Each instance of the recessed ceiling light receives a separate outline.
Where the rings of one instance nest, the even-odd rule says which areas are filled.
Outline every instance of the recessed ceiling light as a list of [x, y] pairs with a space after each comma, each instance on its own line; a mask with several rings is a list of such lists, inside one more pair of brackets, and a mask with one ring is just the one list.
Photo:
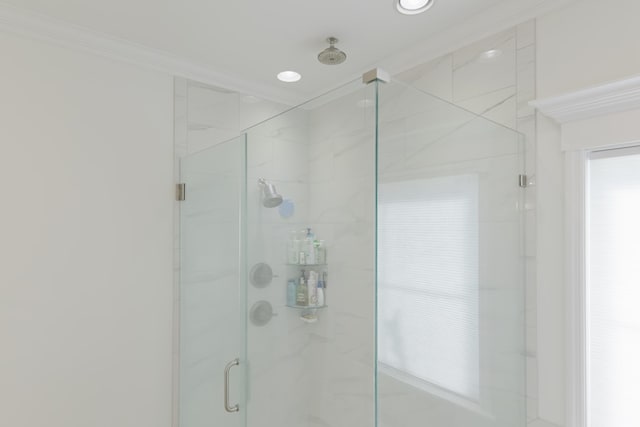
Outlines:
[[433, 6], [435, 0], [394, 0], [396, 4], [396, 8], [400, 13], [408, 15], [413, 15], [421, 13], [427, 10]]
[[296, 82], [300, 80], [302, 76], [298, 73], [294, 71], [283, 71], [279, 73], [278, 72], [277, 78], [281, 81], [289, 83]]
[[502, 55], [502, 51], [499, 49], [492, 49], [484, 52], [479, 55], [479, 59], [482, 61], [490, 61], [495, 59]]

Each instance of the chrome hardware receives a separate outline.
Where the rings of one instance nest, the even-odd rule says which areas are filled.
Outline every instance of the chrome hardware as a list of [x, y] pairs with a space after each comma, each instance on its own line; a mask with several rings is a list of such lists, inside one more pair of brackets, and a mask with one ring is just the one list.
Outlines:
[[527, 175], [522, 174], [518, 176], [518, 179], [519, 187], [524, 188], [526, 188], [528, 184], [528, 179]]
[[368, 84], [375, 81], [379, 81], [385, 83], [391, 82], [390, 74], [385, 71], [379, 68], [375, 68], [368, 71], [363, 74], [362, 78], [363, 84]]
[[262, 300], [253, 304], [251, 308], [249, 317], [252, 324], [256, 326], [263, 326], [269, 323], [273, 316], [277, 316], [277, 313], [274, 313], [272, 305], [267, 301]]
[[224, 402], [225, 410], [231, 413], [239, 411], [239, 405], [237, 404], [233, 406], [229, 406], [229, 375], [230, 371], [233, 366], [238, 366], [240, 362], [238, 358], [237, 358], [227, 364], [225, 368], [224, 375]]
[[184, 201], [186, 196], [186, 184], [182, 183], [178, 183], [177, 185], [176, 183], [176, 193], [175, 198], [176, 196], [176, 201]]
[[257, 288], [265, 288], [271, 283], [273, 278], [277, 278], [278, 276], [273, 274], [272, 268], [268, 264], [260, 262], [262, 263], [255, 264], [251, 269], [249, 275], [250, 281], [253, 286]]

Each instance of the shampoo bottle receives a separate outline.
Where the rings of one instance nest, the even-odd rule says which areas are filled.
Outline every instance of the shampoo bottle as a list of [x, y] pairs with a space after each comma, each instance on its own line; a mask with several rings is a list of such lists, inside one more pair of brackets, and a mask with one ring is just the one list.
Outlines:
[[307, 228], [307, 234], [305, 239], [305, 243], [306, 263], [309, 264], [316, 264], [316, 254], [314, 240], [314, 236], [312, 232], [311, 233], [311, 228]]
[[320, 306], [324, 306], [325, 304], [324, 283], [324, 274], [319, 276], [316, 293], [317, 295], [317, 305]]
[[308, 291], [305, 279], [305, 273], [303, 269], [297, 286], [296, 295], [296, 304], [294, 305], [301, 306], [308, 306]]

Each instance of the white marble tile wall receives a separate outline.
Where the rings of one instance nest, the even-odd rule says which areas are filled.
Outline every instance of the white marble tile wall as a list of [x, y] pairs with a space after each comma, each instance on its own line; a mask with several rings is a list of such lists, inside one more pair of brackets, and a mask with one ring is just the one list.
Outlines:
[[[296, 108], [250, 129], [247, 134], [247, 258], [249, 267], [259, 263], [266, 263], [271, 266], [276, 276], [269, 286], [262, 288], [249, 285], [247, 292], [247, 301], [249, 309], [259, 301], [269, 301], [277, 314], [265, 326], [257, 326], [249, 322], [247, 332], [247, 359], [250, 364], [248, 382], [249, 399], [247, 409], [247, 425], [284, 426], [305, 426], [309, 417], [309, 402], [313, 401], [312, 371], [308, 369], [308, 361], [311, 357], [312, 338], [306, 325], [299, 318], [301, 312], [286, 306], [287, 279], [298, 279], [299, 269], [287, 265], [286, 244], [291, 231], [298, 231], [307, 227], [308, 207], [309, 203], [307, 162], [308, 154], [308, 112]], [[267, 208], [262, 205], [258, 178], [263, 178], [272, 182], [284, 199], [295, 205], [292, 217], [282, 217], [279, 208]]]
[[235, 137], [239, 135], [245, 129], [274, 116], [287, 109], [288, 106], [260, 99], [254, 96], [243, 94], [192, 82], [188, 82], [183, 79], [176, 79], [186, 85], [187, 145], [188, 153], [194, 153]]
[[[330, 272], [327, 294], [329, 306], [316, 325], [311, 326], [314, 336], [311, 353], [318, 361], [312, 365], [317, 374], [315, 406], [310, 420], [312, 424], [329, 426], [366, 425], [373, 422], [374, 323], [374, 252], [374, 186], [373, 117], [369, 121], [367, 109], [357, 108], [358, 102], [373, 96], [365, 90], [310, 111], [309, 181], [309, 223], [328, 241]], [[389, 143], [379, 146], [381, 169], [389, 173], [395, 169], [423, 171], [426, 166], [433, 173], [441, 173], [453, 163], [458, 168], [471, 166], [487, 175], [486, 188], [502, 188], [519, 170], [517, 161], [518, 145], [513, 133], [502, 127], [473, 119], [474, 115], [446, 105], [439, 101], [425, 103], [426, 96], [408, 89], [385, 87], [385, 103], [380, 130]], [[507, 335], [512, 342], [522, 338], [522, 330], [502, 328], [521, 313], [507, 310], [519, 296], [505, 292], [495, 297], [495, 289], [510, 276], [515, 282], [519, 271], [496, 268], [499, 257], [516, 257], [508, 265], [518, 264], [517, 247], [506, 252], [491, 248], [483, 252], [496, 255], [484, 261], [486, 272], [499, 271], [502, 275], [485, 274], [484, 308], [487, 313], [484, 329], [496, 348], [519, 348], [517, 344], [505, 345], [496, 337]], [[521, 354], [511, 353], [495, 372], [487, 369], [493, 387], [492, 402], [501, 408], [498, 413], [504, 425], [524, 417], [521, 393], [523, 370]], [[466, 417], [435, 403], [428, 405], [405, 392], [403, 403], [413, 402], [426, 410], [423, 418], [445, 425], [452, 419], [480, 422], [477, 416]], [[486, 227], [504, 225], [505, 220], [511, 219], [513, 240], [517, 241], [517, 219], [513, 219], [513, 206], [499, 203], [485, 203]], [[380, 414], [391, 425], [415, 425], [416, 417], [399, 417], [390, 410]], [[403, 413], [416, 414], [414, 408], [391, 404], [390, 408], [404, 408]], [[386, 389], [384, 397], [398, 397], [399, 390]], [[479, 106], [481, 96], [468, 89]], [[430, 69], [443, 73], [440, 62]], [[505, 171], [509, 176], [495, 176], [495, 171]], [[514, 193], [512, 199], [517, 199], [517, 187], [510, 186]], [[467, 156], [466, 164], [460, 161], [461, 154]], [[509, 124], [515, 123], [515, 111]], [[508, 371], [506, 361], [513, 365]], [[515, 88], [515, 76], [510, 85]], [[510, 167], [500, 166], [505, 161]]]
[[[529, 178], [524, 203], [525, 242], [523, 259], [526, 275], [526, 372], [527, 418], [531, 423], [538, 418], [537, 403], [537, 369], [536, 286], [535, 231], [536, 221], [535, 152], [536, 148], [535, 115], [528, 102], [535, 98], [535, 21], [529, 21], [437, 59], [427, 62], [395, 76], [400, 80], [407, 82], [427, 92], [498, 123], [517, 130], [525, 135], [524, 168]], [[391, 167], [401, 161], [397, 153], [381, 159], [383, 167]], [[431, 131], [434, 137], [447, 131], [445, 124], [444, 128]], [[449, 123], [449, 127], [454, 127], [456, 123]], [[393, 126], [402, 126], [401, 122]]]
[[315, 396], [309, 425], [329, 427], [367, 426], [374, 425], [375, 408], [374, 391], [374, 315], [375, 311], [374, 272], [375, 250], [375, 177], [374, 110], [371, 103], [361, 101], [374, 99], [374, 86], [360, 86], [358, 90], [310, 111], [309, 184], [310, 202], [309, 221], [317, 234], [327, 242], [327, 255], [329, 275], [326, 293], [328, 308], [322, 311], [317, 324], [312, 325], [313, 340], [311, 366]]

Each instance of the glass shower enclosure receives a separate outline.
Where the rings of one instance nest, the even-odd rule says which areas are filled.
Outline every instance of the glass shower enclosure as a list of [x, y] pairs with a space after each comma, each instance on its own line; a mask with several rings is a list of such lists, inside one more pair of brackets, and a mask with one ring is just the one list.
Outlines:
[[355, 426], [516, 427], [525, 425], [525, 386], [522, 198], [519, 177], [523, 172], [523, 139], [518, 133], [402, 83], [357, 80], [248, 129], [239, 137], [182, 158], [181, 179], [186, 185], [186, 199], [181, 204], [180, 354], [179, 427], [243, 426]]

